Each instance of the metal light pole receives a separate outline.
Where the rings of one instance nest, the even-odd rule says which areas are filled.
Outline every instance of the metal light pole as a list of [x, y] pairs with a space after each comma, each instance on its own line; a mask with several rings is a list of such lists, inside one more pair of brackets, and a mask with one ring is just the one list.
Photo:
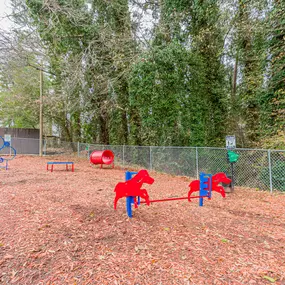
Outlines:
[[40, 120], [39, 133], [39, 156], [42, 156], [43, 154], [43, 71], [41, 67], [40, 72], [40, 115], [39, 122]]

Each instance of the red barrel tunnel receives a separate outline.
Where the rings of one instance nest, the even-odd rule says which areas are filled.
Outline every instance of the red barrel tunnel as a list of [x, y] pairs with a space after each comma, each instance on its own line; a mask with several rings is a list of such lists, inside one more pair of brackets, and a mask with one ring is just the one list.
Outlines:
[[107, 150], [99, 151], [96, 150], [92, 152], [90, 156], [90, 163], [95, 164], [101, 164], [101, 169], [102, 167], [103, 163], [104, 164], [108, 165], [113, 164], [113, 168], [114, 166], [114, 154], [111, 150]]

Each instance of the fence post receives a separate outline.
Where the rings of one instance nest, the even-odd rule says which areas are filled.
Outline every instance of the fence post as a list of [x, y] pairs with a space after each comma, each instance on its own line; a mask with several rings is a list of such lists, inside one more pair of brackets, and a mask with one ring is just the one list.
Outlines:
[[77, 144], [78, 154], [78, 158], [80, 155], [80, 145], [79, 140]]
[[43, 143], [44, 143], [44, 147], [43, 151], [44, 153], [44, 157], [46, 154], [46, 150], [47, 140], [44, 140]]
[[272, 178], [272, 173], [271, 158], [271, 152], [272, 151], [268, 150], [268, 161], [269, 173], [270, 187], [270, 191], [271, 195], [273, 191]]
[[125, 145], [123, 145], [123, 167], [125, 164]]
[[149, 162], [150, 167], [149, 167], [151, 171], [152, 169], [152, 147], [150, 146], [149, 156], [149, 160], [150, 164]]
[[196, 146], [196, 165], [197, 177], [197, 181], [199, 178], [199, 162], [198, 153], [198, 149]]

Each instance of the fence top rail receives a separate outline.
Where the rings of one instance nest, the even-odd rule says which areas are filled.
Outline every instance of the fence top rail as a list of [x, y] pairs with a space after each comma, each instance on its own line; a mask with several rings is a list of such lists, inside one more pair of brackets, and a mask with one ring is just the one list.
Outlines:
[[[223, 150], [227, 150], [227, 148], [225, 147], [217, 147], [197, 146], [155, 146], [151, 145], [149, 146], [129, 145], [116, 145], [96, 144], [92, 143], [74, 142], [61, 141], [61, 143], [73, 143], [92, 146], [93, 147], [123, 147], [142, 148], [153, 148], [172, 149], [208, 149]], [[285, 152], [285, 150], [268, 149], [254, 148], [236, 148], [233, 150], [240, 151], [258, 151], [269, 152], [267, 151], [276, 152]], [[14, 137], [11, 139], [19, 139], [34, 140], [38, 140], [40, 139], [30, 138], [24, 138]], [[46, 139], [47, 141], [53, 139]]]
[[[179, 148], [188, 149], [208, 149], [223, 150], [227, 150], [227, 148], [223, 147], [213, 147], [193, 146], [148, 146], [128, 145], [109, 145], [99, 144], [83, 143], [79, 143], [87, 145], [86, 144], [91, 146], [106, 147], [106, 146], [111, 147], [127, 147], [146, 148], [164, 148], [162, 149], [170, 148], [174, 148], [181, 149]], [[235, 148], [236, 151], [260, 151], [269, 152], [267, 151], [276, 152], [285, 152], [285, 150], [266, 149], [254, 148]]]
[[39, 141], [39, 139], [37, 138], [27, 138], [15, 137], [11, 137], [12, 140], [16, 140], [14, 139], [19, 140], [35, 140]]
[[285, 150], [269, 150], [272, 152], [284, 152], [285, 154]]

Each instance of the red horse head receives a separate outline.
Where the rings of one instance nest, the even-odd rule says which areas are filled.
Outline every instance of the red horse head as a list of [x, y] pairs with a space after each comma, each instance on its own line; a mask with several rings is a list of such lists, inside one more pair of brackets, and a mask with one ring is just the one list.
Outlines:
[[140, 184], [141, 186], [144, 183], [149, 184], [153, 184], [154, 180], [151, 176], [150, 178], [148, 171], [147, 173], [147, 170], [141, 170], [130, 180], [133, 180]]
[[214, 184], [217, 185], [220, 183], [229, 184], [231, 183], [231, 179], [228, 178], [225, 173], [221, 172], [219, 173], [218, 173], [212, 176], [212, 183], [216, 183]]

